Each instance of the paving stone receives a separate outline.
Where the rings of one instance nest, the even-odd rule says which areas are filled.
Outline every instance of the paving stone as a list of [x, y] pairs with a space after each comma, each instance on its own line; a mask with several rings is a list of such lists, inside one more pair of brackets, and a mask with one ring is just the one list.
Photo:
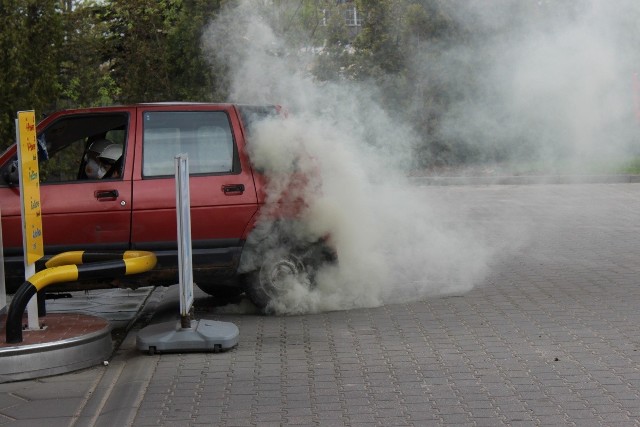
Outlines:
[[[297, 316], [264, 316], [249, 312], [219, 312], [209, 297], [196, 299], [196, 316], [239, 324], [241, 335], [239, 347], [223, 353], [164, 354], [147, 359], [154, 367], [151, 378], [140, 378], [139, 402], [129, 404], [134, 426], [161, 425], [218, 425], [222, 426], [281, 425], [438, 425], [514, 426], [543, 425], [640, 425], [640, 344], [640, 325], [637, 248], [640, 237], [640, 187], [636, 184], [578, 184], [574, 185], [427, 187], [416, 190], [439, 205], [454, 206], [448, 222], [482, 230], [481, 234], [497, 244], [508, 245], [509, 250], [500, 253], [470, 291], [454, 295], [429, 295], [406, 302], [384, 306]], [[90, 395], [109, 389], [106, 380], [92, 389], [98, 374], [114, 372], [113, 367], [84, 370], [77, 376], [59, 376], [55, 381], [0, 384], [0, 425], [9, 415], [18, 418], [16, 427], [43, 407], [60, 416], [45, 424], [52, 426], [79, 411], [82, 420], [97, 419], [107, 426], [107, 414], [90, 413]], [[43, 400], [59, 392], [59, 408]], [[104, 408], [126, 408], [115, 401], [104, 400]], [[140, 356], [135, 352], [122, 354], [123, 361]], [[110, 380], [127, 382], [125, 377]]]

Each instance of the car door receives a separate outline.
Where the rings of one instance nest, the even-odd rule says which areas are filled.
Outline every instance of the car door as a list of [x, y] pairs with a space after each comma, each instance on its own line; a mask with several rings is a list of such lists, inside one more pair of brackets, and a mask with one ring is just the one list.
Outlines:
[[190, 191], [192, 244], [194, 251], [194, 265], [199, 263], [197, 258], [206, 259], [208, 263], [231, 263], [230, 256], [237, 255], [242, 244], [242, 237], [249, 222], [257, 210], [257, 199], [250, 166], [242, 145], [240, 125], [232, 106], [184, 104], [180, 105], [154, 105], [139, 108], [136, 153], [138, 170], [134, 171], [133, 184], [134, 199], [132, 229], [132, 243], [135, 248], [157, 250], [166, 249], [174, 258], [177, 247], [175, 166], [175, 155], [182, 153], [187, 153], [190, 173]]
[[[51, 255], [69, 250], [120, 250], [128, 248], [130, 242], [132, 157], [126, 153], [129, 146], [127, 139], [135, 125], [135, 115], [128, 109], [85, 110], [54, 114], [38, 125], [41, 208], [43, 223], [43, 236], [45, 255]], [[22, 241], [19, 186], [4, 179], [0, 185], [0, 205], [2, 217], [2, 230], [6, 255], [15, 259], [22, 257]], [[107, 138], [122, 146], [123, 152], [119, 165], [120, 176], [96, 180], [88, 179], [83, 173], [86, 149], [98, 138]], [[8, 177], [16, 159], [15, 155], [0, 167], [3, 176]]]

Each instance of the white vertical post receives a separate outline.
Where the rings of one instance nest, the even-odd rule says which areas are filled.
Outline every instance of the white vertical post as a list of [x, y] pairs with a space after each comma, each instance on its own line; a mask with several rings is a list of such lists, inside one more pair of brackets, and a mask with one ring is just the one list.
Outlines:
[[187, 154], [179, 154], [175, 157], [176, 199], [177, 227], [177, 232], [179, 267], [180, 302], [181, 318], [181, 324], [182, 328], [191, 328], [190, 312], [193, 301], [192, 247], [191, 240], [190, 209], [189, 175], [188, 158]]

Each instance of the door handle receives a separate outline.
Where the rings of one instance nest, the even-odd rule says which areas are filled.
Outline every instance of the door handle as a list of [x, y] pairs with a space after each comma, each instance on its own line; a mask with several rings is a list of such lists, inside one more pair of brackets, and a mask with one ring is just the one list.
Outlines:
[[222, 186], [222, 190], [225, 195], [240, 195], [244, 193], [245, 188], [243, 184], [230, 184], [228, 185], [224, 185]]
[[94, 192], [96, 199], [101, 200], [115, 200], [119, 195], [119, 194], [118, 190], [112, 189], [114, 190], [98, 190]]

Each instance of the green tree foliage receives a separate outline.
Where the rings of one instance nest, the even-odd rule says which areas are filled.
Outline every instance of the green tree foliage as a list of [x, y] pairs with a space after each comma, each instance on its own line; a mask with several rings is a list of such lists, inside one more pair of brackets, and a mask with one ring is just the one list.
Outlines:
[[28, 1], [10, 0], [0, 0], [0, 48], [3, 58], [0, 62], [0, 147], [4, 148], [15, 140], [15, 127], [14, 122], [17, 111], [34, 109], [37, 115], [49, 110], [58, 96], [58, 65], [63, 28], [60, 12], [57, 4], [49, 0], [32, 0]]
[[[170, 59], [169, 73], [172, 82], [169, 97], [174, 100], [217, 101], [224, 101], [226, 97], [226, 89], [219, 84], [218, 75], [225, 72], [219, 65], [210, 65], [203, 56], [201, 46], [201, 38], [206, 24], [215, 17], [221, 6], [222, 1], [202, 0], [185, 0], [175, 19], [175, 25], [168, 27], [168, 41], [167, 48]], [[220, 79], [224, 81], [224, 76]]]
[[224, 0], [0, 0], [0, 50], [4, 53], [0, 66], [0, 148], [8, 146], [15, 138], [14, 118], [18, 110], [35, 109], [38, 115], [62, 108], [75, 108], [120, 103], [175, 100], [220, 101], [225, 99], [225, 88], [218, 82], [223, 81], [224, 68], [210, 66], [202, 55], [200, 40], [204, 27], [218, 12]]
[[[352, 63], [351, 45], [354, 35], [350, 32], [345, 20], [345, 5], [338, 4], [334, 1], [326, 0], [314, 3], [315, 15], [308, 13], [310, 23], [308, 28], [312, 28], [312, 35], [311, 39], [315, 46], [321, 47], [318, 51], [313, 72], [316, 78], [323, 81], [336, 80], [346, 76], [346, 72]], [[317, 21], [312, 25], [314, 19]]]
[[[0, 134], [4, 147], [13, 140], [15, 132], [13, 122], [16, 110], [35, 108], [40, 114], [56, 109], [136, 102], [180, 100], [221, 101], [226, 97], [226, 65], [206, 62], [201, 50], [201, 32], [222, 6], [223, 0], [62, 0], [55, 2], [44, 0], [0, 0], [0, 47], [7, 58], [0, 63], [2, 82], [0, 89]], [[420, 44], [442, 36], [450, 24], [440, 17], [437, 0], [425, 0], [421, 3], [404, 0], [359, 0], [345, 3], [332, 0], [276, 0], [256, 4], [265, 9], [279, 34], [295, 49], [306, 48], [317, 57], [314, 73], [320, 80], [347, 79], [374, 81], [379, 85], [384, 103], [400, 114], [419, 111], [407, 101], [416, 89], [414, 82], [418, 78], [407, 61], [407, 51]], [[345, 23], [345, 15], [356, 6], [364, 24], [358, 34]], [[424, 81], [425, 103], [434, 97], [434, 91], [425, 87], [431, 82]], [[417, 113], [414, 117], [419, 124], [422, 119]]]
[[120, 90], [118, 100], [122, 102], [134, 102], [180, 100], [209, 100], [216, 99], [215, 84], [215, 76], [205, 62], [200, 52], [200, 38], [205, 24], [213, 17], [220, 6], [220, 1], [194, 0], [138, 0], [134, 2], [127, 0], [111, 0], [105, 17], [108, 27], [107, 44], [108, 54], [111, 61], [111, 76], [117, 83]]
[[118, 97], [121, 91], [110, 72], [111, 59], [105, 46], [104, 40], [108, 30], [106, 18], [107, 6], [100, 3], [85, 1], [78, 7], [74, 7], [72, 2], [68, 0], [64, 10], [65, 34], [64, 47], [59, 65], [60, 88], [61, 92], [56, 105], [57, 109], [64, 108], [83, 107], [112, 104]]
[[439, 68], [440, 58], [448, 44], [464, 44], [467, 37], [466, 33], [447, 14], [446, 4], [439, 0], [410, 1], [406, 0], [356, 0], [355, 4], [363, 18], [362, 28], [353, 41], [353, 54], [349, 55], [349, 64], [346, 68], [347, 76], [352, 79], [374, 82], [379, 90], [380, 101], [391, 113], [412, 124], [415, 131], [423, 137], [419, 146], [415, 147], [419, 155], [419, 162], [424, 166], [453, 161], [451, 141], [443, 141], [437, 137], [437, 125], [442, 113], [447, 110], [447, 106], [457, 95], [455, 82], [441, 78], [448, 74]]
[[[416, 148], [418, 164], [426, 167], [436, 165], [465, 162], [475, 155], [469, 147], [464, 147], [461, 142], [442, 139], [437, 131], [443, 113], [449, 110], [449, 105], [465, 95], [460, 91], [460, 79], [467, 81], [474, 78], [474, 71], [462, 64], [453, 65], [445, 58], [453, 47], [465, 46], [471, 36], [448, 15], [447, 7], [438, 0], [424, 0], [409, 4], [405, 12], [405, 19], [401, 30], [403, 57], [407, 58], [405, 72], [407, 84], [404, 95], [408, 101], [403, 105], [403, 113], [419, 134], [424, 136]], [[457, 71], [452, 75], [452, 68]]]
[[358, 66], [352, 69], [359, 78], [370, 77], [379, 77], [391, 74], [401, 73], [404, 69], [404, 59], [402, 53], [402, 27], [404, 23], [404, 10], [408, 7], [405, 0], [357, 0], [356, 5], [363, 18], [362, 29], [355, 40], [354, 45], [356, 49]]
[[133, 2], [126, 0], [113, 0], [105, 17], [109, 27], [107, 44], [109, 55], [112, 59], [112, 75], [121, 89], [120, 99], [124, 102], [149, 101], [156, 100], [161, 101], [170, 100], [171, 85], [169, 69], [170, 58], [166, 48], [168, 37], [168, 28], [175, 24], [176, 14], [181, 2], [174, 1], [141, 0]]
[[[227, 3], [231, 5], [242, 0], [0, 0], [0, 148], [6, 147], [15, 137], [14, 119], [18, 110], [35, 109], [38, 115], [56, 109], [151, 101], [226, 101], [229, 77], [228, 65], [203, 56], [201, 37], [207, 25]], [[543, 31], [567, 21], [564, 17], [579, 16], [586, 2], [571, 0], [528, 0], [505, 2], [500, 13], [513, 18], [489, 20], [490, 25], [474, 22], [479, 17], [466, 15], [466, 20], [459, 17], [464, 0], [253, 0], [252, 6], [258, 8], [290, 51], [312, 60], [313, 66], [304, 68], [320, 81], [353, 80], [375, 85], [380, 104], [412, 125], [423, 138], [416, 150], [423, 165], [474, 161], [486, 156], [496, 158], [507, 155], [498, 149], [493, 153], [483, 154], [439, 131], [445, 112], [474, 96], [481, 86], [473, 84], [496, 59], [477, 55], [472, 62], [451, 54], [456, 47], [472, 53], [484, 44], [510, 38], [510, 28], [528, 26]], [[639, 38], [637, 20], [638, 6], [620, 22], [627, 37], [619, 42], [631, 53]], [[354, 7], [362, 21], [354, 26]]]

